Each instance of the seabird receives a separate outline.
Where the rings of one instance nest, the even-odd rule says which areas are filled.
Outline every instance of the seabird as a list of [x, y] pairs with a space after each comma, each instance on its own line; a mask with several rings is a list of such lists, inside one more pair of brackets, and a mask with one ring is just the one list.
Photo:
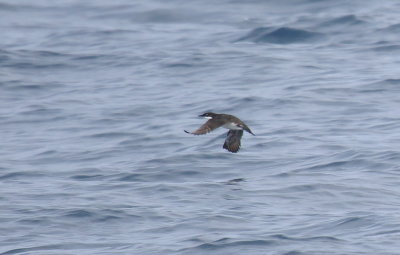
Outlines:
[[200, 127], [200, 128], [195, 131], [191, 132], [184, 130], [187, 133], [195, 135], [201, 135], [206, 134], [220, 127], [223, 127], [229, 129], [228, 134], [227, 132], [227, 137], [224, 143], [223, 148], [231, 152], [236, 153], [240, 149], [241, 143], [241, 138], [243, 134], [243, 130], [244, 130], [253, 135], [255, 135], [245, 123], [238, 118], [232, 115], [226, 114], [220, 114], [209, 112], [207, 112], [198, 116], [209, 120]]

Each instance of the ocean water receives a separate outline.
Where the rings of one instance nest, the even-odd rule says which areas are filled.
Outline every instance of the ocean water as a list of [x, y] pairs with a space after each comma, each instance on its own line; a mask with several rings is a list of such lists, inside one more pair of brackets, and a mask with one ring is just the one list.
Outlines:
[[[0, 4], [0, 149], [0, 255], [119, 254], [156, 255], [239, 254], [297, 255], [400, 254], [400, 1], [322, 0], [239, 1], [235, 0], [212, 1], [154, 0], [145, 1], [3, 0]], [[243, 134], [241, 150], [236, 155], [222, 149], [227, 129], [219, 129], [205, 136], [190, 136], [183, 129], [196, 130], [204, 121], [196, 116], [207, 111], [233, 114], [245, 121], [256, 135]]]

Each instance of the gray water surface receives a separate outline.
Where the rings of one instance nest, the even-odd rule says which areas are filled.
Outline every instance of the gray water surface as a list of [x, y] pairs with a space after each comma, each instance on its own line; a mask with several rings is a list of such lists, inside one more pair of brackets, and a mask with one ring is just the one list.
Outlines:
[[[315, 1], [311, 0], [251, 1], [155, 1], [68, 1], [17, 1], [5, 0], [0, 3], [0, 140], [0, 254], [55, 254], [138, 254], [142, 255], [253, 254], [289, 255], [352, 254], [400, 254], [400, 114], [400, 1]], [[244, 135], [240, 152], [233, 154], [221, 149], [227, 130], [219, 129], [205, 136], [191, 136], [182, 131], [197, 129], [205, 121], [196, 117], [207, 110], [232, 114], [246, 122], [257, 136]]]

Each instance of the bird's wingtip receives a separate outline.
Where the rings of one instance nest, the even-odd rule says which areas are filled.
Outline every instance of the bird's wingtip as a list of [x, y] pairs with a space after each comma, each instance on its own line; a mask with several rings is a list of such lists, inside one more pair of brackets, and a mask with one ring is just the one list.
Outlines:
[[184, 130], [184, 132], [190, 134], [190, 132], [186, 130]]
[[[248, 133], [252, 134], [254, 137], [255, 135], [252, 131], [248, 131]], [[247, 131], [247, 130], [246, 129], [246, 131]]]

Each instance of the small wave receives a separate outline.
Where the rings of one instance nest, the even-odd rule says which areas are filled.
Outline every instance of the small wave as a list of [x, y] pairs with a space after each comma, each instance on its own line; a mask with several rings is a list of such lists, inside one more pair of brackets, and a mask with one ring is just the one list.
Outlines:
[[268, 43], [285, 44], [296, 43], [309, 42], [315, 40], [321, 39], [325, 36], [323, 34], [300, 29], [296, 29], [288, 27], [283, 27], [276, 29], [271, 28], [267, 27], [261, 27], [253, 30], [249, 33], [243, 37], [239, 38], [238, 41], [252, 41], [258, 43]]
[[346, 26], [346, 29], [348, 26], [357, 25], [361, 25], [365, 23], [367, 23], [366, 22], [358, 18], [354, 15], [346, 15], [344, 16], [338, 17], [324, 22], [319, 25], [324, 27], [341, 26]]
[[201, 15], [189, 10], [181, 9], [168, 9], [158, 8], [160, 9], [155, 9], [147, 11], [134, 13], [134, 15], [131, 15], [131, 19], [133, 22], [152, 23], [189, 23], [201, 20]]
[[352, 217], [348, 217], [344, 219], [339, 220], [333, 223], [335, 228], [339, 230], [352, 229], [357, 229], [368, 228], [375, 224], [375, 220], [371, 217], [367, 216], [362, 216], [356, 217], [358, 216], [354, 216]]
[[2, 3], [0, 3], [0, 10], [4, 11], [8, 10], [6, 11], [14, 11], [18, 9], [19, 8], [15, 5], [8, 4]]
[[224, 183], [224, 184], [229, 185], [237, 185], [241, 182], [247, 181], [243, 178], [235, 178], [237, 179], [232, 179], [225, 182]]
[[384, 151], [386, 152], [381, 152], [377, 157], [382, 160], [387, 161], [400, 161], [400, 152], [396, 151]]
[[65, 254], [67, 250], [74, 250], [83, 249], [92, 250], [92, 251], [96, 249], [103, 248], [116, 249], [122, 247], [127, 247], [131, 245], [130, 243], [115, 243], [117, 242], [109, 243], [76, 243], [66, 242], [68, 243], [62, 242], [64, 243], [36, 246], [23, 248], [19, 248], [13, 249], [0, 253], [0, 255], [28, 254], [50, 254], [49, 251], [59, 251], [57, 252], [51, 252], [51, 254]]
[[117, 181], [128, 182], [143, 182], [145, 181], [144, 174], [134, 173], [130, 174], [127, 174], [123, 176], [118, 178]]
[[372, 50], [379, 52], [387, 52], [391, 53], [400, 51], [400, 45], [387, 45], [385, 46], [380, 46], [372, 48]]
[[[288, 241], [311, 242], [339, 242], [343, 240], [334, 237], [326, 236], [318, 236], [301, 238], [291, 237], [284, 235], [279, 234], [277, 235], [271, 235], [267, 239], [247, 240], [233, 240], [233, 238], [222, 238], [218, 240], [211, 242], [207, 242], [194, 247], [188, 249], [214, 250], [234, 248], [238, 247], [249, 246], [267, 247], [279, 245], [283, 241]], [[303, 254], [296, 251], [292, 251], [285, 254]]]
[[276, 235], [272, 235], [271, 237], [278, 239], [284, 240], [299, 241], [341, 241], [343, 240], [334, 237], [328, 236], [322, 236], [304, 237], [292, 237], [280, 234]]
[[93, 217], [95, 216], [95, 214], [86, 210], [80, 209], [82, 210], [75, 210], [69, 211], [69, 212], [65, 214], [65, 216], [74, 218]]
[[60, 248], [62, 248], [58, 245], [47, 245], [43, 246], [39, 246], [26, 248], [19, 248], [6, 251], [7, 252], [0, 253], [0, 255], [9, 255], [27, 253], [25, 252], [43, 251], [56, 250]]
[[60, 152], [56, 151], [58, 150], [46, 150], [41, 152], [40, 152], [35, 155], [38, 156], [42, 156], [55, 155]]
[[396, 24], [394, 24], [384, 28], [380, 29], [379, 31], [383, 32], [394, 33], [399, 33], [400, 31], [400, 23]]
[[309, 170], [324, 169], [336, 169], [344, 166], [350, 163], [350, 161], [334, 161], [336, 162], [332, 162], [320, 164], [312, 166], [308, 168]]
[[120, 138], [131, 137], [135, 135], [134, 133], [124, 132], [102, 132], [104, 133], [99, 133], [91, 135], [89, 135], [89, 137], [94, 138]]
[[364, 93], [373, 92], [373, 93], [380, 92], [395, 92], [400, 90], [400, 79], [386, 79], [384, 80], [368, 84], [361, 85], [359, 88], [360, 92]]
[[[32, 93], [47, 93], [55, 89], [58, 89], [63, 86], [64, 85], [62, 85], [58, 83], [42, 83], [38, 84], [34, 83], [25, 83], [19, 80], [14, 80], [16, 81], [11, 81], [5, 84], [4, 87], [7, 91], [27, 92]], [[39, 108], [40, 105], [31, 105], [32, 107]]]
[[[128, 182], [150, 182], [170, 180], [183, 180], [190, 179], [190, 180], [198, 178], [204, 174], [202, 171], [187, 170], [187, 167], [181, 167], [171, 166], [163, 164], [162, 168], [169, 171], [160, 172], [158, 167], [156, 167], [145, 170], [147, 172], [139, 173], [133, 173], [125, 174], [116, 177], [115, 181]], [[150, 170], [153, 169], [153, 171]]]
[[[30, 108], [34, 108], [26, 111], [24, 111], [20, 113], [21, 115], [32, 116], [44, 116], [44, 115], [48, 116], [60, 114], [62, 113], [62, 110], [60, 109], [52, 108], [54, 109], [44, 107], [42, 106], [30, 106]], [[41, 85], [37, 87], [31, 89], [42, 89]]]
[[49, 51], [37, 50], [38, 51], [30, 50], [16, 50], [4, 51], [4, 50], [0, 52], [0, 64], [5, 67], [13, 68], [34, 69], [62, 69], [72, 67], [68, 64], [67, 58], [69, 58], [68, 54], [53, 51]]
[[102, 222], [113, 221], [121, 219], [125, 220], [129, 218], [133, 220], [138, 220], [142, 219], [142, 217], [135, 214], [129, 214], [127, 213], [123, 210], [114, 209], [110, 209], [96, 210], [96, 212], [91, 211], [84, 209], [78, 209], [74, 210], [69, 210], [65, 215], [64, 213], [64, 217], [73, 218], [78, 219], [76, 220], [82, 219], [86, 221], [86, 220], [90, 220], [94, 222]]
[[381, 231], [376, 233], [370, 234], [368, 235], [371, 236], [375, 236], [386, 235], [384, 236], [390, 235], [394, 235], [398, 236], [400, 234], [400, 230], [397, 229], [395, 230]]
[[45, 51], [43, 50], [33, 51], [22, 50], [19, 52], [24, 53], [28, 55], [31, 55], [39, 57], [67, 57], [70, 55], [66, 54], [52, 51]]
[[400, 85], [400, 79], [385, 79], [384, 81], [383, 79], [383, 83], [391, 84], [396, 85]]
[[24, 178], [40, 177], [44, 175], [38, 173], [24, 172], [14, 172], [12, 173], [8, 173], [0, 176], [0, 180], [11, 179], [18, 179]]
[[213, 250], [231, 247], [242, 246], [270, 246], [275, 244], [275, 241], [269, 240], [248, 240], [234, 241], [230, 238], [223, 238], [216, 241], [201, 244], [193, 248], [195, 248], [207, 250]]
[[84, 175], [80, 174], [82, 175], [76, 175], [69, 177], [72, 179], [80, 181], [85, 181], [100, 180], [104, 179], [105, 176], [103, 175]]
[[180, 62], [176, 62], [174, 63], [164, 64], [164, 67], [169, 68], [191, 68], [195, 66], [196, 65], [188, 63]]
[[24, 62], [20, 62], [16, 63], [13, 63], [5, 64], [2, 66], [11, 68], [28, 69], [63, 69], [70, 68], [70, 66], [66, 64], [59, 63], [53, 64], [43, 64]]
[[289, 251], [289, 252], [282, 254], [285, 255], [303, 255], [307, 253], [303, 253], [298, 251]]

